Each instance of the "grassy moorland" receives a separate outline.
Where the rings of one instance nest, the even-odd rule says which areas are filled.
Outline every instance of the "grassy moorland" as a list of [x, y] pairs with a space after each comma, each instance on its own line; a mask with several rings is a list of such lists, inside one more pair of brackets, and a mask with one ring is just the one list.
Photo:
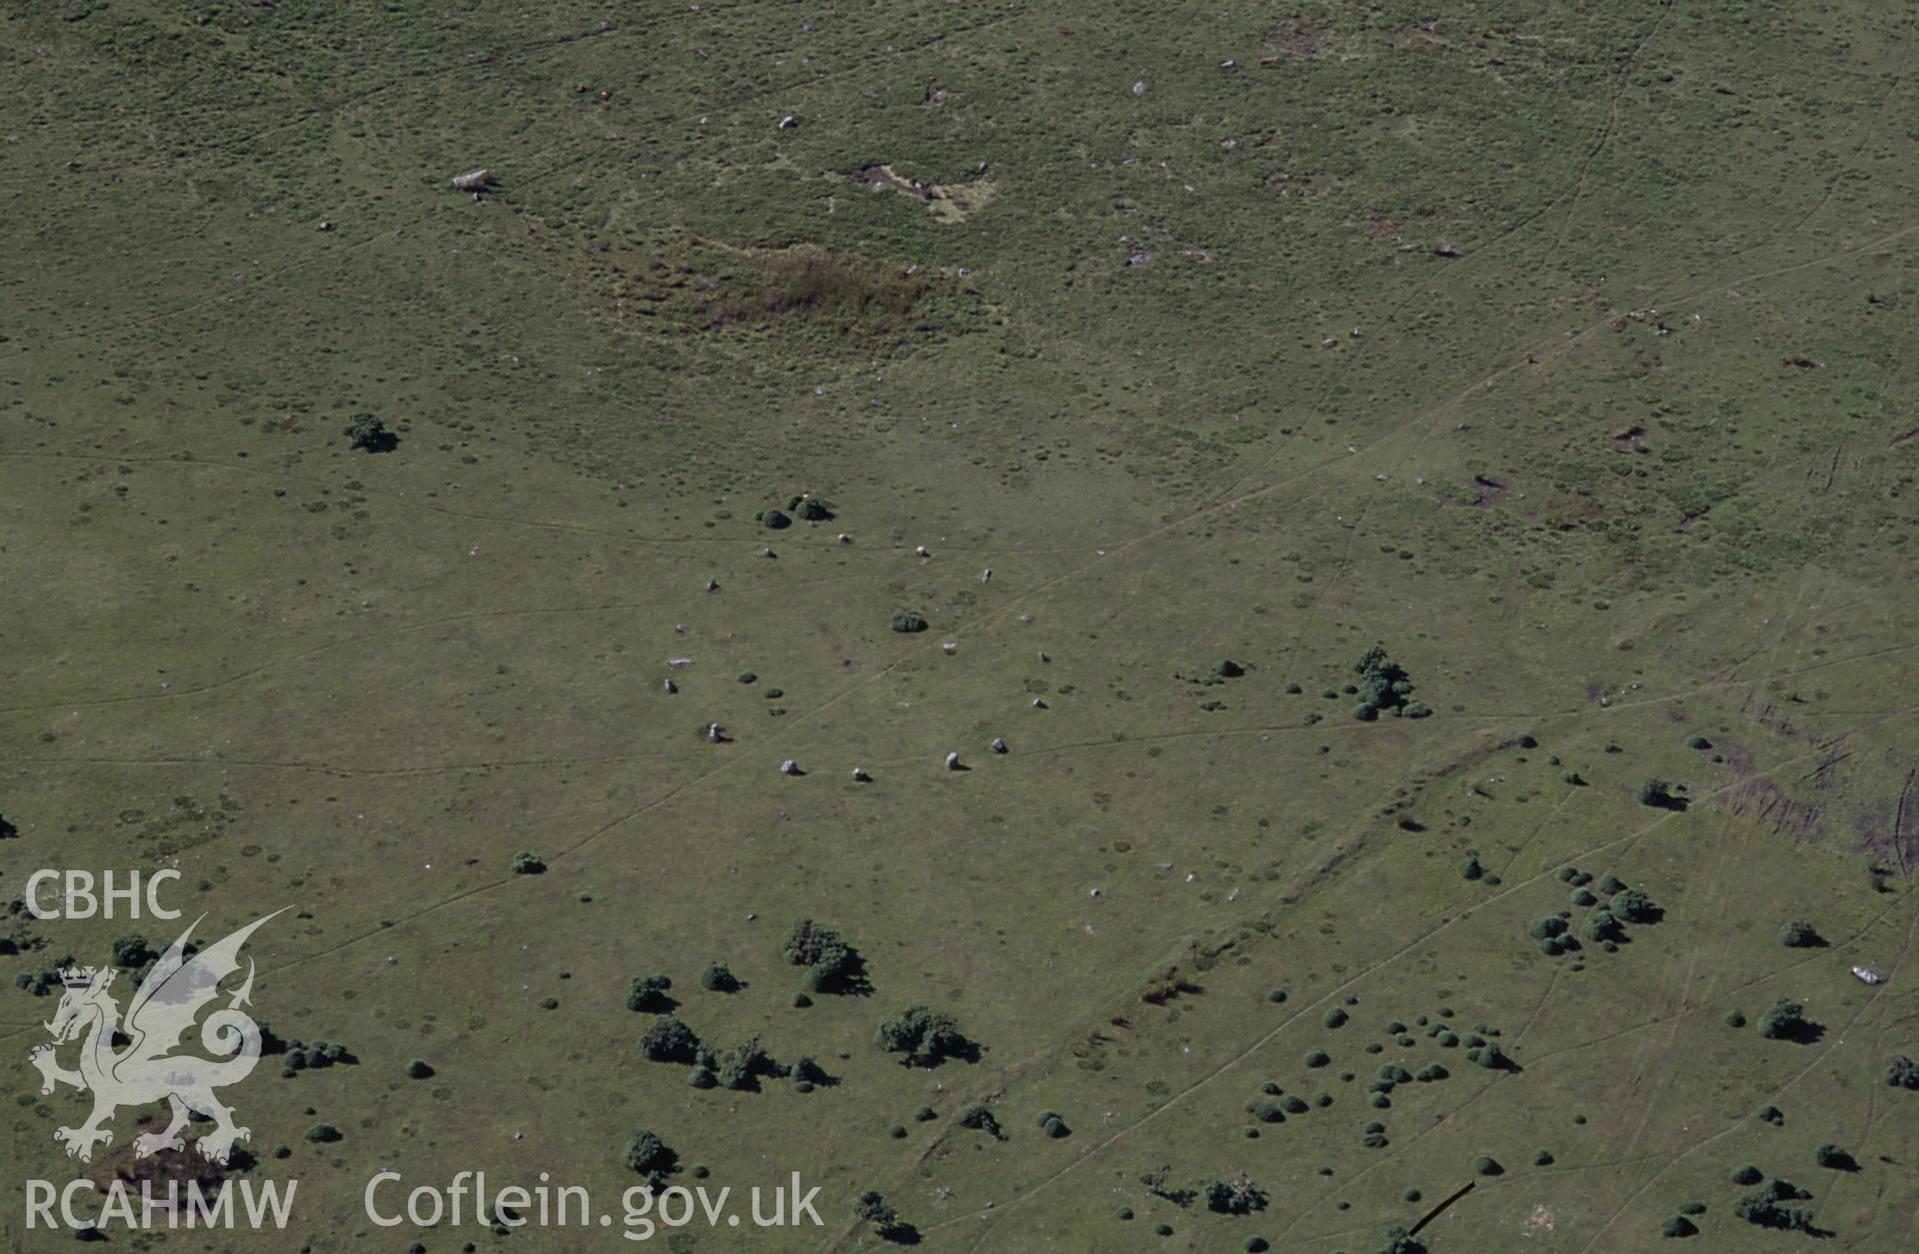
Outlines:
[[[1400, 1250], [1755, 1250], [1912, 1248], [1919, 1095], [1884, 1079], [1919, 1043], [1915, 478], [1919, 473], [1919, 89], [1909, 8], [1867, 3], [1374, 6], [946, 3], [458, 6], [72, 0], [0, 13], [0, 897], [38, 866], [182, 870], [175, 904], [212, 931], [295, 905], [255, 937], [257, 1011], [282, 1038], [344, 1042], [356, 1063], [262, 1068], [231, 1096], [254, 1131], [252, 1174], [301, 1180], [296, 1237], [313, 1249], [576, 1250], [579, 1233], [375, 1230], [360, 1203], [374, 1170], [633, 1185], [621, 1149], [644, 1128], [717, 1184], [819, 1183], [826, 1230], [661, 1233], [666, 1248], [1024, 1250], [1375, 1251], [1473, 1183]], [[8, 1180], [73, 1171], [49, 1134], [83, 1107], [25, 1064], [53, 997], [0, 987], [0, 1163]], [[0, 970], [22, 979], [168, 925], [16, 916]], [[923, 1003], [971, 1043], [927, 1068], [876, 1047], [876, 1028]], [[859, 957], [842, 978], [788, 962], [781, 939], [800, 917], [836, 931]], [[648, 1061], [640, 1041], [670, 1003], [714, 1065]], [[1806, 1195], [1755, 1207], [1745, 1165]], [[880, 1190], [902, 1227], [855, 1221], [862, 1191]], [[246, 1233], [152, 1248], [270, 1248]], [[477, 201], [448, 180], [478, 166], [494, 180]], [[389, 437], [356, 448], [347, 427], [366, 413]], [[781, 1075], [809, 1054], [828, 1080]]]

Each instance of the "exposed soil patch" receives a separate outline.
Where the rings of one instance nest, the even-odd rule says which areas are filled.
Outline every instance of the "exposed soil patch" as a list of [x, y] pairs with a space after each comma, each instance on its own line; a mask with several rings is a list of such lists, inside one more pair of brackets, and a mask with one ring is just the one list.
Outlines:
[[[924, 336], [964, 332], [970, 325], [971, 297], [939, 270], [899, 264], [852, 253], [836, 253], [808, 243], [781, 249], [745, 249], [718, 240], [695, 238], [691, 242], [698, 250], [724, 255], [724, 263], [707, 256], [690, 274], [681, 324], [686, 330], [712, 332], [727, 328], [777, 332], [806, 339], [823, 348], [854, 348], [865, 352]], [[700, 283], [710, 265], [714, 277]]]
[[1482, 474], [1476, 474], [1473, 479], [1473, 486], [1477, 495], [1471, 506], [1477, 508], [1488, 508], [1499, 505], [1510, 492], [1510, 486]]
[[1280, 196], [1317, 194], [1333, 188], [1338, 181], [1334, 176], [1323, 171], [1314, 170], [1302, 173], [1281, 173], [1270, 176], [1263, 182], [1269, 190]]
[[[86, 1177], [104, 1191], [116, 1179], [125, 1182], [133, 1194], [138, 1195], [141, 1182], [150, 1182], [151, 1195], [157, 1199], [167, 1198], [169, 1181], [177, 1184], [182, 1203], [186, 1200], [189, 1183], [197, 1184], [203, 1197], [212, 1200], [226, 1181], [226, 1171], [208, 1161], [189, 1140], [186, 1150], [161, 1152], [143, 1158], [135, 1156], [133, 1139], [129, 1139], [100, 1156], [86, 1170]], [[141, 1119], [143, 1130], [153, 1130], [145, 1127], [152, 1119]]]
[[1813, 803], [1796, 800], [1788, 795], [1770, 778], [1761, 777], [1724, 796], [1720, 803], [1733, 814], [1770, 824], [1776, 833], [1797, 840], [1809, 839], [1814, 835], [1821, 808]]
[[896, 191], [927, 203], [930, 210], [944, 223], [953, 224], [964, 220], [985, 207], [996, 196], [997, 186], [989, 180], [979, 179], [971, 183], [929, 184], [905, 176], [888, 164], [876, 163], [863, 166], [856, 177], [870, 189]]
[[1329, 51], [1331, 27], [1325, 24], [1308, 22], [1298, 17], [1277, 25], [1267, 31], [1262, 41], [1271, 51], [1258, 59], [1262, 65], [1274, 65], [1289, 57], [1316, 59], [1325, 55]]
[[925, 200], [934, 199], [932, 189], [917, 181], [907, 179], [886, 165], [876, 164], [863, 167], [859, 176], [872, 187], [888, 187]]

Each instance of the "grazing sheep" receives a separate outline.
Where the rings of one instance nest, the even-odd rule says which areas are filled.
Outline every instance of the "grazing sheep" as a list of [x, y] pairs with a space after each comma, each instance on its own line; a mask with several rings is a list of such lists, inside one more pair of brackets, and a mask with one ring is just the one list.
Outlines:
[[1003, 738], [995, 737], [990, 744], [990, 748], [997, 754], [1006, 754], [1009, 748]]
[[662, 681], [662, 690], [669, 694], [673, 694], [679, 692], [676, 684], [671, 678], [667, 678]]
[[956, 653], [958, 646], [956, 641], [944, 641], [941, 646], [944, 653], [950, 656]]
[[961, 765], [958, 752], [950, 752], [946, 755], [945, 764], [949, 770], [959, 770]]
[[1037, 709], [1044, 709], [1048, 708], [1045, 702], [1041, 698], [1035, 697], [1032, 702], [1032, 708]]
[[916, 548], [916, 556], [922, 558], [926, 558], [930, 557], [930, 550], [924, 545], [918, 545]]
[[705, 589], [709, 594], [718, 590], [720, 586], [717, 581], [713, 579], [709, 579], [706, 584]]
[[456, 189], [466, 192], [479, 192], [489, 186], [493, 180], [489, 170], [482, 168], [477, 168], [455, 176], [450, 180]]
[[871, 774], [863, 767], [857, 766], [852, 769], [852, 777], [855, 782], [871, 782], [872, 778]]
[[853, 541], [848, 533], [840, 532], [837, 537], [837, 543], [844, 545], [848, 545]]
[[709, 742], [717, 744], [725, 742], [726, 736], [724, 730], [720, 724], [715, 722], [710, 724], [706, 730], [705, 735]]
[[790, 776], [796, 776], [801, 773], [796, 761], [792, 759], [786, 759], [781, 763], [780, 770], [782, 774]]

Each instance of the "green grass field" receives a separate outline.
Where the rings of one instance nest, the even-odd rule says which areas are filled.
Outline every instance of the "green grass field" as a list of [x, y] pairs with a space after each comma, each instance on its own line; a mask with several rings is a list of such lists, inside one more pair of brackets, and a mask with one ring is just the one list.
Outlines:
[[[228, 1094], [253, 1136], [233, 1176], [301, 1182], [287, 1233], [110, 1233], [132, 1250], [627, 1249], [617, 1231], [376, 1228], [361, 1204], [371, 1174], [579, 1183], [604, 1200], [641, 1181], [621, 1150], [643, 1128], [677, 1152], [676, 1185], [818, 1184], [823, 1227], [660, 1231], [667, 1250], [1378, 1251], [1471, 1183], [1398, 1251], [1911, 1250], [1919, 1238], [1919, 1095], [1884, 1078], [1919, 1050], [1919, 724], [1915, 479], [1919, 474], [1919, 32], [1911, 5], [1514, 4], [1014, 5], [1003, 0], [510, 6], [64, 0], [0, 11], [0, 835], [0, 899], [38, 868], [177, 870], [181, 922], [8, 918], [0, 974], [104, 961], [119, 936], [214, 938], [285, 906], [252, 940], [256, 1012], [282, 1038], [342, 1042], [356, 1061], [295, 1071], [277, 1054]], [[131, 1169], [132, 1109], [90, 1168], [53, 1142], [87, 1099], [41, 1093], [27, 1058], [62, 992], [0, 988], [0, 1245], [66, 1249], [71, 1233], [26, 1230], [14, 1181]], [[829, 1083], [697, 1088], [686, 1064], [647, 1061], [628, 985], [657, 971], [705, 1046], [817, 1058]], [[780, 938], [808, 916], [857, 947], [868, 988], [810, 997]], [[876, 1028], [915, 1003], [949, 1014], [978, 1054], [913, 1068], [875, 1046]], [[1358, 659], [1381, 644], [1428, 716], [1357, 718]], [[1803, 1194], [1749, 1223], [1745, 1164]], [[832, 516], [773, 530], [760, 517], [810, 493]], [[1802, 1004], [1806, 1028], [1768, 1040], [1758, 1025], [1778, 1000]], [[359, 413], [399, 438], [382, 453], [349, 442]], [[868, 1189], [898, 1212], [893, 1231], [854, 1215]], [[494, 180], [476, 200], [449, 180], [479, 166]], [[1783, 945], [1788, 921], [1811, 922], [1824, 946]], [[716, 960], [744, 987], [700, 987]]]

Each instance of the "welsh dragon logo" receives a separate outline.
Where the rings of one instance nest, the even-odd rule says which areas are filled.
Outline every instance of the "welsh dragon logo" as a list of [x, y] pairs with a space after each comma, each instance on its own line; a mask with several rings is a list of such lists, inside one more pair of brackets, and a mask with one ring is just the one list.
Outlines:
[[[121, 1106], [168, 1102], [172, 1116], [164, 1131], [140, 1135], [133, 1144], [137, 1157], [186, 1148], [181, 1134], [192, 1111], [214, 1120], [215, 1127], [195, 1141], [198, 1149], [211, 1163], [227, 1164], [236, 1142], [251, 1138], [249, 1129], [234, 1125], [232, 1108], [221, 1103], [214, 1092], [243, 1080], [256, 1066], [262, 1047], [259, 1026], [240, 1007], [249, 1004], [255, 971], [249, 958], [245, 982], [201, 1023], [201, 1045], [215, 1060], [173, 1053], [205, 1009], [219, 999], [221, 981], [239, 969], [239, 951], [249, 935], [275, 915], [265, 916], [189, 957], [185, 948], [198, 920], [165, 950], [134, 994], [123, 1025], [111, 988], [119, 972], [112, 967], [63, 969], [59, 974], [66, 988], [52, 1021], [44, 1025], [55, 1041], [30, 1050], [29, 1060], [43, 1075], [42, 1095], [52, 1094], [59, 1083], [92, 1093], [95, 1106], [81, 1127], [60, 1127], [52, 1134], [70, 1156], [90, 1162], [96, 1146], [111, 1144], [113, 1133], [104, 1126]], [[55, 1047], [84, 1037], [76, 1071], [60, 1067]], [[115, 1050], [116, 1035], [129, 1039], [124, 1049]]]

